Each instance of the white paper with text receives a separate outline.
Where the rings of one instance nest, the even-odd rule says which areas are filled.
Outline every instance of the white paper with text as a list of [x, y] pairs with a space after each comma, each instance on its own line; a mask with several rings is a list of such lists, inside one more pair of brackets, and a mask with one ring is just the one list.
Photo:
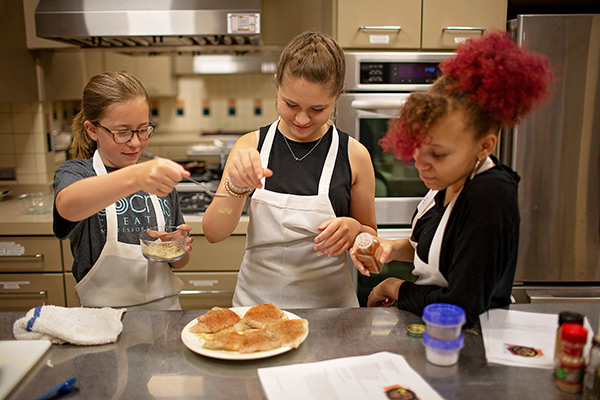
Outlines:
[[443, 399], [429, 385], [423, 378], [412, 369], [402, 356], [387, 352], [381, 352], [370, 355], [343, 358], [311, 363], [298, 364], [280, 367], [260, 368], [258, 374], [266, 396], [270, 400], [321, 400], [380, 399], [385, 400], [390, 398], [387, 393], [391, 391], [412, 391], [420, 399]]

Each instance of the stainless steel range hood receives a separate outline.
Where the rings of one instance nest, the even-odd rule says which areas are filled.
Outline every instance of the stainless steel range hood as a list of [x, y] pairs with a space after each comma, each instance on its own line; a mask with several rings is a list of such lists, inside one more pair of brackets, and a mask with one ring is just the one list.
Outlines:
[[144, 52], [161, 53], [168, 52], [205, 52], [212, 48], [218, 51], [245, 51], [261, 45], [260, 32], [260, 0], [40, 0], [35, 15], [37, 36], [73, 44], [83, 48], [112, 48], [126, 53]]

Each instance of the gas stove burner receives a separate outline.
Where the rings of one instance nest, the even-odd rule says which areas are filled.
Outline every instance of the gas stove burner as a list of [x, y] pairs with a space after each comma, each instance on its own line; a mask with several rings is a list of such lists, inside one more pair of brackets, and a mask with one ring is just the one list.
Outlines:
[[185, 214], [196, 213], [203, 213], [211, 202], [212, 198], [204, 192], [179, 192], [179, 199], [180, 207], [181, 211]]
[[214, 164], [207, 163], [203, 161], [194, 161], [187, 160], [183, 161], [175, 161], [184, 167], [184, 169], [190, 172], [192, 178], [200, 182], [219, 181], [223, 173], [223, 170], [219, 164], [212, 163]]

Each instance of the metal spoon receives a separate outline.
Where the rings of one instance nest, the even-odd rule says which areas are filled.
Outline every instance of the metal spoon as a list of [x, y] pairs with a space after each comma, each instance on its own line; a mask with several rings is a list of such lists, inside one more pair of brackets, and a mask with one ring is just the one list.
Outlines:
[[[183, 178], [200, 186], [204, 192], [212, 197], [231, 197], [227, 194], [223, 193], [216, 193], [210, 190], [205, 184], [205, 183], [198, 181], [190, 177], [187, 177]], [[149, 152], [145, 151], [141, 154], [148, 158], [154, 159], [161, 158]]]

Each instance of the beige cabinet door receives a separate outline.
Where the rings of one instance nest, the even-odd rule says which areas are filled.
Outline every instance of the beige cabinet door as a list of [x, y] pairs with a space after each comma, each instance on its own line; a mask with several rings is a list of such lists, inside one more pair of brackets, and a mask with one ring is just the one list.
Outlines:
[[221, 307], [231, 307], [233, 295], [237, 280], [237, 272], [203, 273], [196, 273], [176, 272], [176, 275], [184, 282], [184, 286], [179, 295], [181, 305], [183, 310], [196, 309], [209, 309], [216, 306]]
[[177, 94], [177, 83], [174, 74], [174, 62], [171, 56], [149, 56], [143, 55], [135, 56], [122, 54], [110, 51], [105, 51], [105, 67], [106, 71], [126, 71], [130, 73], [140, 80], [144, 85], [150, 97], [175, 97]]
[[476, 38], [495, 29], [506, 30], [507, 0], [423, 0], [422, 43], [422, 48], [440, 50], [454, 49], [461, 43], [470, 38]]
[[8, 236], [4, 236], [0, 238], [1, 244], [8, 249], [13, 249], [13, 255], [4, 255], [0, 256], [0, 272], [49, 272], [51, 271], [62, 272], [63, 268], [62, 263], [60, 241], [55, 237], [35, 236], [30, 237]]
[[76, 282], [74, 277], [71, 272], [65, 272], [64, 277], [65, 284], [65, 288], [66, 306], [69, 307], [80, 307], [81, 305], [80, 300], [77, 293], [75, 288]]
[[245, 252], [246, 235], [235, 235], [215, 244], [210, 244], [204, 236], [199, 236], [193, 235], [194, 241], [192, 244], [193, 249], [190, 255], [190, 259], [188, 263], [184, 268], [176, 271], [238, 271]]
[[337, 33], [337, 41], [343, 48], [366, 49], [419, 49], [421, 40], [421, 0], [376, 0], [372, 1], [356, 0], [338, 0], [337, 20], [338, 24]]
[[0, 311], [27, 311], [37, 306], [48, 305], [65, 306], [65, 291], [63, 277], [63, 273], [47, 273], [35, 274], [0, 274]]
[[100, 52], [96, 51], [88, 51], [78, 50], [76, 51], [43, 51], [41, 54], [40, 63], [43, 70], [45, 94], [45, 100], [77, 100], [82, 98], [83, 90], [90, 78], [95, 75], [102, 72], [102, 56]]

